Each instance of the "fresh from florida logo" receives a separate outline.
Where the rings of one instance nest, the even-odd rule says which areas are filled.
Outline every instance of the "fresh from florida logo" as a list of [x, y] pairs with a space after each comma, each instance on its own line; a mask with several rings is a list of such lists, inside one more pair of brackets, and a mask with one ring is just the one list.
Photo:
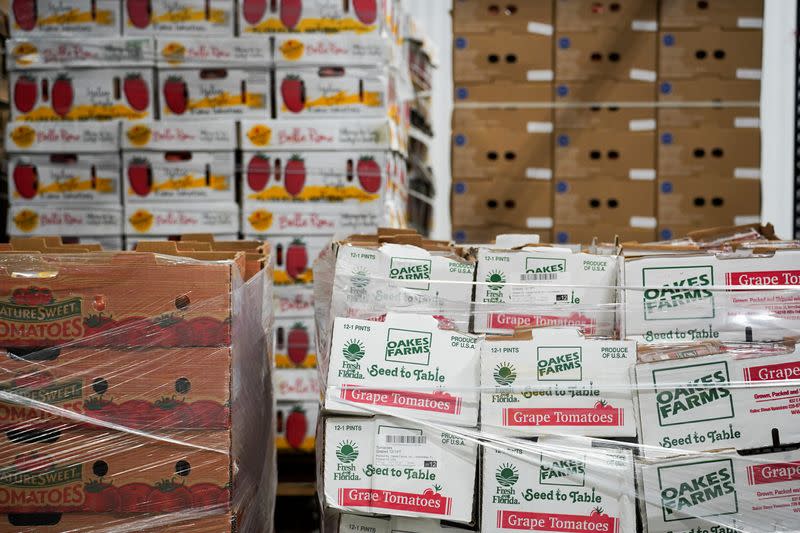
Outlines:
[[496, 472], [495, 477], [498, 484], [503, 487], [511, 487], [516, 484], [519, 478], [518, 470], [516, 466], [510, 463], [504, 463], [499, 466]]
[[695, 364], [652, 371], [659, 421], [660, 426], [669, 426], [730, 418], [734, 417], [733, 399], [728, 386], [730, 382], [727, 362], [719, 362]]
[[712, 266], [688, 266], [686, 267], [660, 267], [643, 269], [643, 284], [645, 288], [643, 294], [645, 320], [714, 318], [715, 313], [713, 294], [711, 290], [702, 288], [713, 285], [714, 275]]
[[431, 279], [432, 261], [427, 259], [392, 257], [390, 261], [389, 279], [402, 280], [409, 282], [403, 285], [409, 288], [419, 290], [429, 290], [430, 284], [426, 282]]
[[525, 273], [522, 278], [522, 281], [550, 281], [558, 279], [560, 275], [566, 274], [566, 259], [539, 257], [528, 257], [526, 260]]
[[369, 285], [370, 281], [370, 277], [368, 272], [364, 270], [355, 270], [352, 274], [350, 280], [352, 287], [360, 290], [365, 289]]
[[488, 290], [493, 291], [501, 291], [506, 281], [505, 275], [502, 271], [496, 270], [488, 272], [485, 281], [486, 281]]
[[497, 365], [494, 370], [493, 376], [497, 384], [503, 386], [508, 386], [514, 383], [517, 376], [515, 367], [511, 364], [506, 362], [502, 362]]
[[540, 454], [539, 483], [543, 485], [576, 486], [584, 486], [585, 480], [585, 461], [577, 459], [559, 459], [553, 460], [552, 456], [548, 457], [547, 454]]
[[658, 467], [658, 476], [663, 519], [667, 522], [690, 518], [699, 518], [735, 514], [739, 511], [732, 460], [728, 459], [718, 459]]
[[348, 361], [352, 362], [356, 362], [362, 359], [365, 354], [365, 347], [363, 343], [356, 339], [351, 339], [346, 342], [342, 352], [343, 357]]
[[47, 339], [64, 339], [81, 337], [83, 333], [82, 302], [80, 296], [57, 301], [50, 289], [45, 287], [30, 286], [13, 289], [7, 301], [0, 301], [0, 338], [12, 340]]
[[348, 464], [353, 463], [358, 458], [359, 452], [358, 448], [355, 442], [348, 440], [340, 442], [336, 450], [336, 457], [341, 463]]
[[582, 348], [578, 346], [555, 346], [551, 347], [537, 347], [537, 378], [541, 381], [580, 381], [582, 378]]
[[387, 338], [385, 356], [385, 360], [391, 362], [424, 365], [428, 365], [430, 361], [432, 338], [432, 332], [401, 329], [393, 328], [389, 328]]

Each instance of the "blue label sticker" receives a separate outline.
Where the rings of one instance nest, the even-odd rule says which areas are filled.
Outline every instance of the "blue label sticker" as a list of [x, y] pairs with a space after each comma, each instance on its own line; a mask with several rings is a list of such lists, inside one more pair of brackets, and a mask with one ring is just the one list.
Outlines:
[[459, 230], [454, 233], [454, 237], [455, 241], [459, 242], [464, 242], [466, 239], [466, 234], [463, 230]]
[[461, 134], [457, 134], [455, 137], [455, 143], [457, 146], [461, 146], [465, 145], [466, 141], [466, 139], [465, 135]]
[[457, 39], [456, 37], [455, 44], [457, 49], [462, 49], [466, 48], [467, 44], [467, 40], [466, 39], [462, 37], [458, 37]]
[[569, 236], [567, 232], [558, 232], [556, 237], [558, 243], [564, 243], [568, 242], [569, 238]]
[[468, 90], [465, 88], [458, 88], [457, 91], [457, 98], [462, 100], [467, 98], [468, 96]]
[[673, 190], [673, 186], [671, 182], [667, 181], [666, 181], [661, 184], [661, 192], [665, 194], [670, 194]]
[[675, 43], [675, 39], [673, 34], [665, 34], [663, 37], [663, 43], [664, 45], [669, 47], [674, 45]]
[[559, 181], [556, 188], [558, 193], [564, 193], [568, 191], [568, 184], [564, 181]]
[[662, 229], [660, 233], [661, 239], [664, 240], [668, 240], [672, 238], [672, 231], [668, 229]]
[[558, 145], [562, 147], [564, 147], [569, 146], [570, 142], [570, 137], [566, 134], [560, 134], [558, 137]]
[[667, 82], [663, 82], [660, 86], [660, 92], [663, 94], [670, 94], [672, 90], [672, 86], [671, 83]]
[[661, 135], [661, 143], [667, 145], [672, 144], [673, 140], [673, 136], [670, 132], [666, 132]]
[[566, 49], [570, 48], [571, 42], [569, 38], [570, 37], [561, 37], [558, 41], [558, 47], [562, 49]]
[[466, 192], [466, 184], [462, 182], [458, 182], [455, 186], [455, 192], [458, 194], [462, 194]]
[[565, 85], [559, 85], [557, 88], [557, 95], [561, 97], [565, 97], [569, 94], [569, 90], [567, 86]]

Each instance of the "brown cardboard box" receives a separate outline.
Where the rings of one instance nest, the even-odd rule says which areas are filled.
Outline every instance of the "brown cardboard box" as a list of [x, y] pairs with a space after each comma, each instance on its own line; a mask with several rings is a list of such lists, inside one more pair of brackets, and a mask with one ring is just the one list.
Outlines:
[[605, 1], [589, 0], [556, 0], [556, 31], [593, 31], [597, 29], [611, 28], [620, 29], [637, 29], [641, 31], [656, 31], [657, 25], [657, 3], [652, 0], [609, 0]]
[[518, 82], [533, 81], [551, 81], [553, 77], [552, 52], [552, 37], [534, 34], [515, 34], [504, 32], [493, 33], [455, 34], [453, 46], [453, 77], [454, 81], [481, 81], [506, 80]]
[[659, 50], [659, 79], [690, 78], [709, 76], [731, 79], [761, 79], [762, 31], [731, 31], [706, 28], [701, 30], [669, 31], [660, 33]]
[[607, 29], [590, 32], [557, 32], [555, 51], [556, 81], [575, 81], [601, 79], [630, 80], [654, 82], [656, 78], [656, 33], [625, 30], [613, 30]]
[[552, 34], [553, 12], [552, 2], [535, 0], [510, 1], [501, 3], [496, 0], [454, 0], [452, 13], [453, 17], [453, 31], [454, 35], [471, 32], [509, 31], [519, 33], [535, 33], [547, 35]]
[[454, 227], [466, 226], [501, 225], [532, 229], [549, 229], [552, 224], [552, 185], [550, 181], [530, 180], [515, 181], [498, 179], [464, 180], [456, 178], [453, 183], [451, 201], [452, 222]]
[[[714, 78], [701, 78], [699, 79], [681, 79], [660, 81], [658, 85], [658, 102], [666, 104], [658, 110], [658, 123], [660, 128], [716, 127], [723, 128], [759, 128], [759, 120], [760, 80], [729, 80]], [[708, 107], [699, 107], [695, 104], [703, 102], [708, 103]], [[682, 103], [688, 105], [680, 107]]]
[[708, 27], [713, 26], [729, 29], [748, 29], [761, 28], [762, 24], [764, 7], [763, 0], [712, 0], [708, 1], [688, 0], [660, 0], [660, 27], [665, 30]]
[[631, 81], [598, 80], [591, 82], [560, 82], [554, 86], [554, 101], [557, 106], [565, 105], [567, 107], [556, 107], [554, 111], [556, 128], [602, 128], [619, 130], [642, 131], [654, 130], [656, 126], [656, 107], [636, 107], [624, 106], [631, 103], [640, 104], [652, 103], [655, 98], [654, 85]]
[[552, 83], [546, 82], [517, 83], [506, 81], [496, 82], [461, 82], [454, 83], [454, 98], [456, 107], [461, 103], [494, 103], [511, 107], [515, 107], [514, 103], [542, 103], [541, 108], [549, 107], [552, 99]]
[[459, 244], [491, 244], [495, 242], [495, 236], [502, 234], [535, 234], [539, 236], [539, 243], [548, 243], [552, 241], [551, 231], [538, 229], [534, 230], [525, 228], [523, 229], [514, 227], [497, 225], [487, 225], [478, 227], [464, 226], [454, 226], [452, 234], [455, 242]]
[[556, 225], [590, 225], [605, 224], [647, 229], [654, 229], [656, 225], [655, 181], [635, 181], [621, 182], [617, 180], [599, 178], [590, 180], [573, 180], [569, 179], [557, 180], [555, 184], [554, 207], [554, 220]]
[[468, 178], [502, 177], [506, 179], [550, 179], [552, 175], [552, 111], [548, 109], [455, 109], [453, 117], [452, 170], [454, 176]]
[[[736, 180], [713, 178], [706, 179], [686, 178], [661, 178], [658, 183], [657, 206], [659, 226], [674, 224], [700, 228], [741, 224], [756, 219], [760, 214], [760, 196], [761, 184], [759, 180]], [[743, 220], [737, 217], [748, 217]]]
[[198, 512], [173, 513], [161, 516], [148, 514], [132, 516], [124, 513], [80, 513], [17, 515], [10, 514], [0, 515], [0, 530], [9, 533], [62, 533], [66, 531], [134, 531], [138, 533], [214, 533], [235, 532], [237, 518], [229, 513], [217, 514], [222, 512], [209, 505], [209, 509]]
[[614, 242], [615, 237], [619, 237], [620, 242], [632, 241], [639, 242], [649, 242], [654, 240], [655, 233], [655, 229], [639, 228], [633, 228], [625, 226], [616, 226], [607, 224], [597, 225], [563, 225], [559, 224], [553, 227], [553, 242], [560, 244], [590, 244], [595, 237], [601, 242]]
[[728, 178], [760, 179], [760, 130], [756, 128], [723, 129], [707, 128], [696, 128], [676, 129], [659, 129], [658, 158], [658, 177], [679, 177]]
[[609, 177], [640, 180], [655, 180], [655, 131], [606, 130], [600, 129], [565, 130], [557, 129], [555, 137], [554, 160], [554, 176], [558, 178], [582, 178]]

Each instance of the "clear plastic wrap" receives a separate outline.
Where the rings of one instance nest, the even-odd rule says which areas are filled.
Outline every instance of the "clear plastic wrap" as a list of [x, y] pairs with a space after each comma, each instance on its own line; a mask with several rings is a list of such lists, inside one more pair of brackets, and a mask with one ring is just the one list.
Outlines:
[[173, 243], [150, 243], [161, 252], [91, 252], [79, 245], [59, 246], [53, 239], [17, 240], [0, 251], [0, 426], [0, 531], [190, 531], [194, 532], [271, 531], [275, 490], [274, 411], [271, 377], [271, 343], [267, 343], [272, 324], [271, 275], [268, 249], [255, 254], [238, 251], [200, 251]]
[[[684, 241], [641, 245], [593, 245], [582, 251], [515, 241], [519, 248], [458, 248], [390, 230], [333, 244], [314, 265], [320, 389], [323, 393], [317, 443], [320, 499], [325, 510], [324, 531], [428, 532], [451, 531], [671, 532], [800, 531], [800, 360], [798, 312], [800, 301], [800, 250], [797, 243], [777, 241], [767, 227], [715, 229]], [[511, 317], [510, 321], [487, 321], [486, 317]], [[451, 267], [437, 270], [436, 261], [444, 261]]]

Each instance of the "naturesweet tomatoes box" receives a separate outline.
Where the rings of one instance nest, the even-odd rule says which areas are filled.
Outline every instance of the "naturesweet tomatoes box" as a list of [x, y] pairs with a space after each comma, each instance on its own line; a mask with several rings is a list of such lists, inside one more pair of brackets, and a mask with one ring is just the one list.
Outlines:
[[319, 33], [351, 32], [360, 34], [376, 32], [387, 26], [393, 11], [390, 1], [384, 0], [356, 0], [347, 3], [333, 2], [326, 0], [283, 0], [279, 2], [267, 2], [259, 0], [241, 0], [238, 5], [239, 15], [239, 30], [242, 35], [264, 33], [306, 32]]
[[78, 38], [89, 37], [111, 36], [120, 35], [121, 6], [119, 0], [71, 0], [67, 2], [55, 2], [47, 0], [17, 0], [12, 2], [9, 16], [11, 37], [44, 36], [62, 36], [67, 35]]
[[227, 0], [123, 0], [125, 12], [123, 16], [122, 32], [127, 35], [198, 35], [219, 37], [234, 36], [235, 15], [234, 2]]

